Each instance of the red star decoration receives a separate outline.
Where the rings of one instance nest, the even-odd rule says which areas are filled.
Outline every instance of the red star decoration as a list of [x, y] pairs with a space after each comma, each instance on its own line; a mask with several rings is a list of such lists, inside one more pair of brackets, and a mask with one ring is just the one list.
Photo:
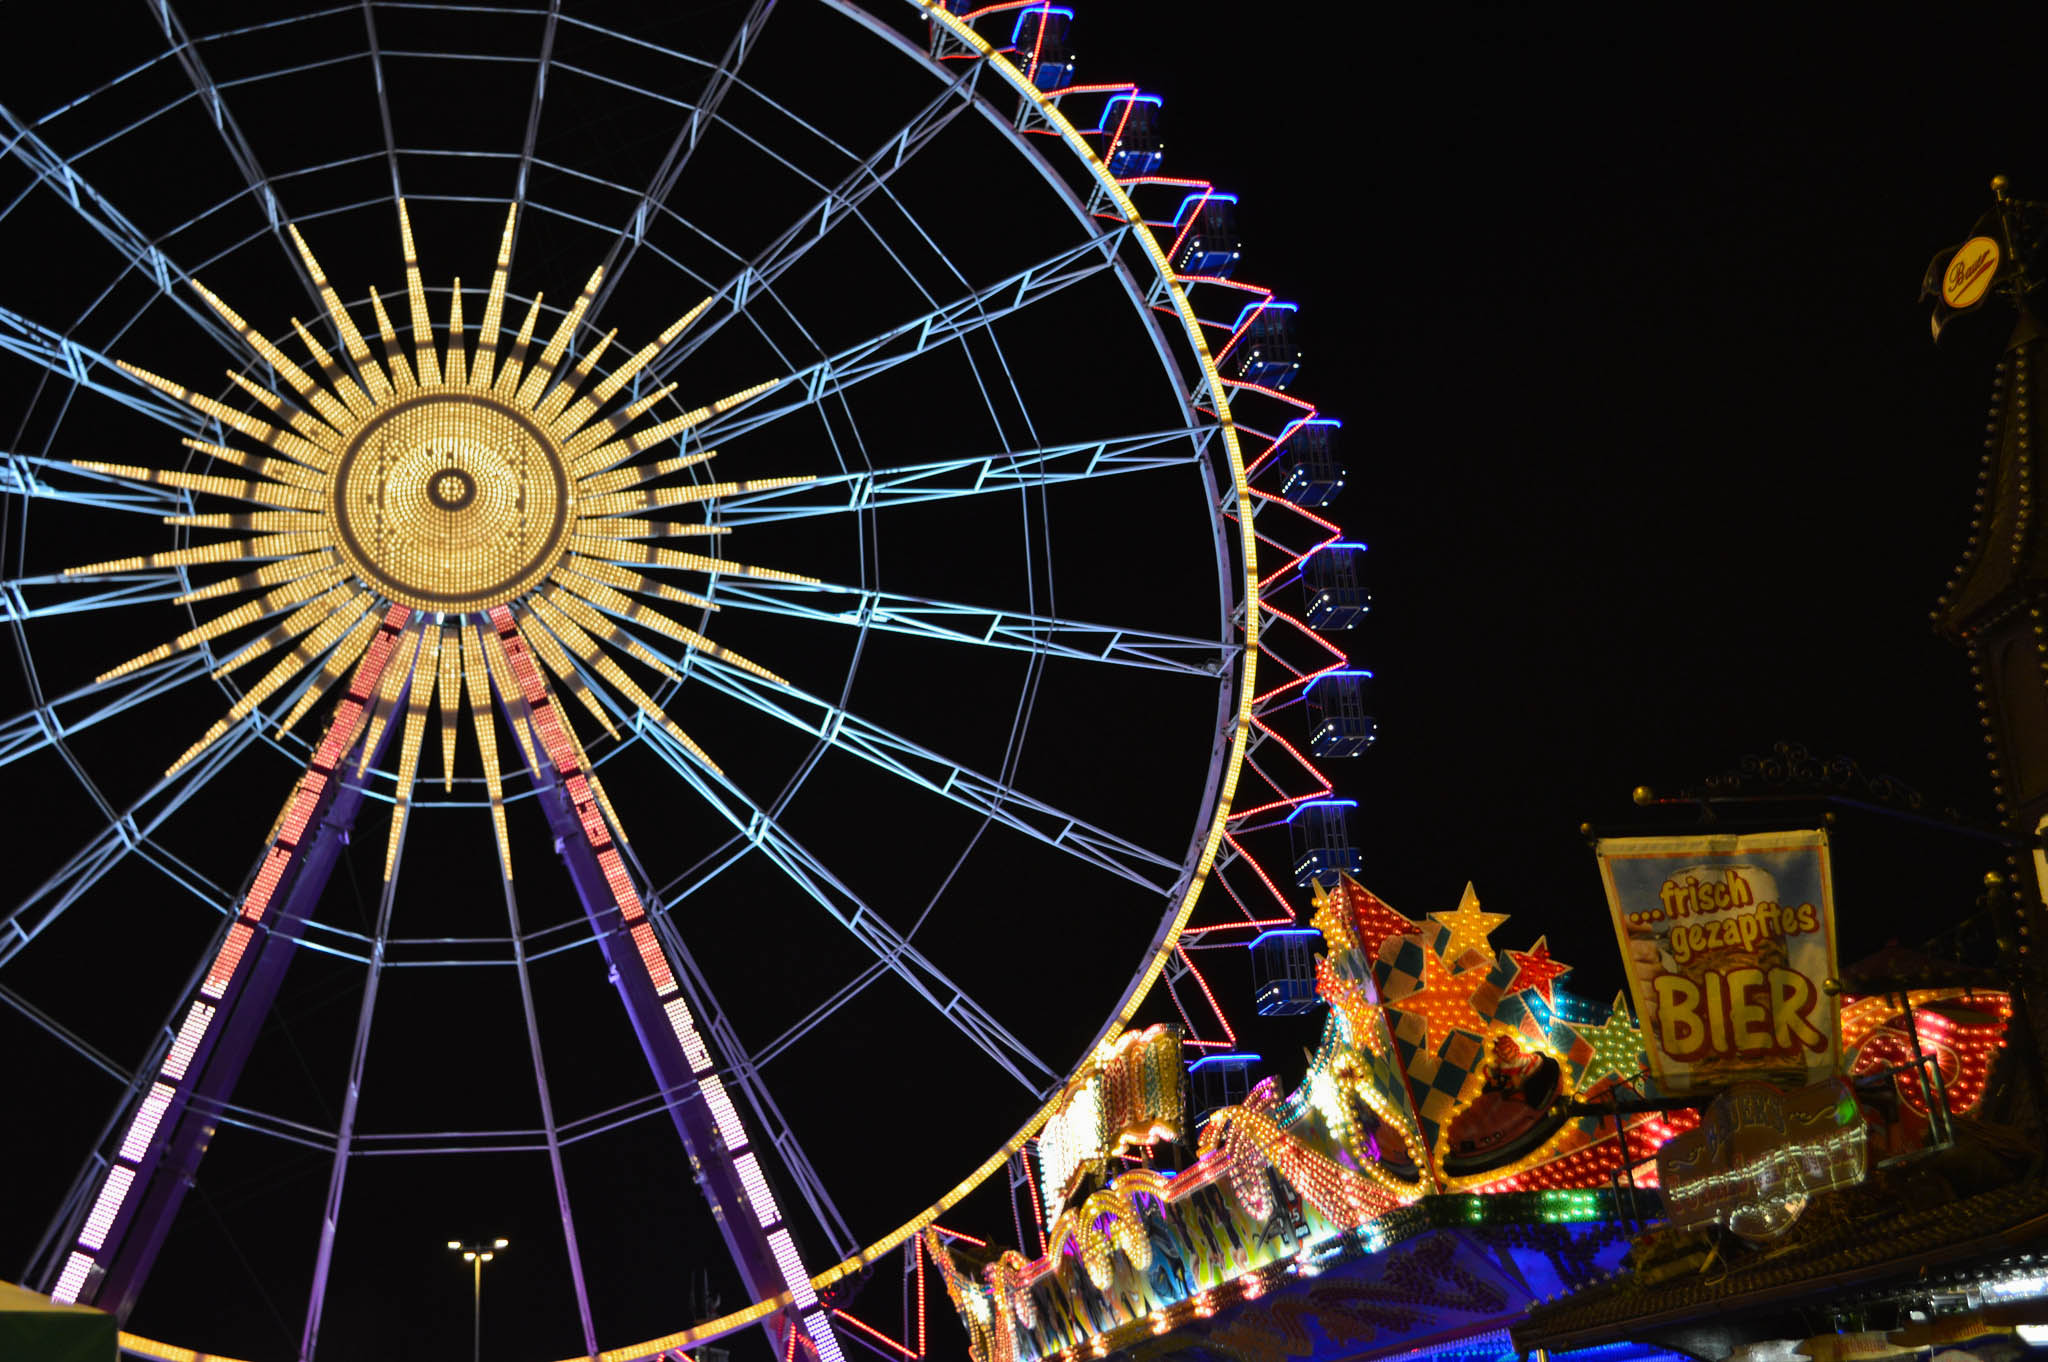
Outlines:
[[1509, 950], [1505, 953], [1515, 965], [1515, 972], [1504, 993], [1509, 994], [1525, 990], [1537, 991], [1547, 1004], [1554, 1008], [1553, 984], [1558, 978], [1570, 972], [1571, 966], [1555, 960], [1547, 949], [1547, 937], [1539, 937], [1528, 952]]
[[1482, 1035], [1482, 1025], [1470, 999], [1491, 972], [1485, 968], [1474, 968], [1455, 974], [1434, 951], [1423, 949], [1423, 976], [1415, 991], [1387, 1005], [1393, 1009], [1419, 1017], [1425, 1024], [1424, 1051], [1432, 1053], [1454, 1031], [1461, 1030]]
[[1350, 911], [1351, 924], [1361, 952], [1368, 962], [1376, 961], [1382, 944], [1388, 937], [1415, 935], [1421, 931], [1421, 926], [1392, 909], [1369, 890], [1345, 875], [1336, 888], [1328, 891], [1327, 898], [1341, 898]]

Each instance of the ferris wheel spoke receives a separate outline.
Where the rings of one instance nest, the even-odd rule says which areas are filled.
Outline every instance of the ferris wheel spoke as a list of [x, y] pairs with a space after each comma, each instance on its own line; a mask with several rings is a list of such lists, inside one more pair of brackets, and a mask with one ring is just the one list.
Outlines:
[[736, 527], [1045, 487], [1085, 479], [1183, 466], [1201, 460], [1217, 428], [1211, 424], [883, 468], [816, 478], [802, 484], [720, 497], [716, 506], [717, 524]]
[[1034, 1096], [1043, 1097], [1059, 1084], [1063, 1076], [1046, 1064], [818, 860], [775, 819], [721, 773], [709, 769], [658, 726], [631, 716], [654, 752], [696, 790], [780, 871], [979, 1049]]
[[120, 677], [90, 683], [39, 704], [0, 723], [0, 766], [6, 765], [208, 673], [208, 657], [202, 652], [190, 652], [171, 657]]
[[[395, 136], [387, 90], [381, 46], [371, 0], [362, 0], [361, 6], [378, 105], [386, 164], [391, 182], [393, 203], [404, 197], [396, 152]], [[551, 40], [553, 27], [550, 21], [549, 36]], [[523, 172], [520, 182], [523, 190], [524, 178]], [[531, 131], [527, 145], [531, 147]]]
[[[1241, 644], [1058, 618], [829, 583], [784, 583], [720, 578], [714, 598], [722, 608], [760, 611], [784, 617], [883, 630], [950, 643], [1214, 678], [1222, 674]], [[841, 602], [819, 602], [820, 598], [852, 598]]]
[[[555, 41], [560, 18], [561, 0], [549, 0], [534, 83], [528, 106], [527, 117], [514, 194], [516, 209], [514, 246], [516, 250], [517, 232], [526, 214], [530, 173], [535, 161], [535, 153], [548, 76], [552, 65]], [[394, 152], [392, 162], [394, 193], [397, 193], [398, 179]], [[392, 144], [387, 110], [386, 117], [387, 149]], [[381, 78], [379, 84], [380, 101], [385, 97]], [[369, 12], [369, 0], [364, 0], [366, 19]]]
[[674, 662], [675, 667], [714, 689], [881, 768], [912, 785], [959, 804], [998, 823], [1153, 892], [1167, 894], [1179, 886], [1181, 864], [1021, 791], [1005, 781], [979, 773], [832, 703], [785, 683], [772, 683], [700, 653]]
[[546, 1071], [526, 953], [512, 878], [509, 873], [502, 875], [502, 888], [523, 1006], [523, 1016], [549, 1160], [570, 1270], [571, 1282], [587, 1352], [594, 1357], [598, 1351], [584, 1269], [562, 1159], [562, 1141]]
[[[673, 920], [666, 904], [651, 901], [649, 910], [661, 939], [680, 967], [676, 976], [712, 1038], [716, 1052], [725, 1057], [731, 1074], [742, 1087], [755, 1116], [754, 1129], [775, 1151], [830, 1242], [834, 1258], [844, 1259], [858, 1246], [854, 1236], [760, 1074], [761, 1061], [742, 1042]], [[628, 856], [643, 883], [648, 881], [643, 867], [629, 849]]]
[[164, 298], [177, 307], [239, 361], [245, 354], [233, 333], [177, 285], [191, 278], [188, 272], [170, 260], [156, 244], [83, 176], [78, 167], [51, 147], [8, 107], [0, 104], [0, 123], [12, 134], [7, 149], [88, 226], [118, 252], [140, 276], [150, 281]]
[[[1116, 250], [1129, 228], [1124, 226], [1100, 237], [1072, 245], [994, 283], [951, 300], [922, 315], [862, 340], [779, 380], [765, 395], [729, 414], [711, 417], [696, 428], [693, 439], [707, 446], [751, 432], [793, 412], [821, 404], [894, 367], [960, 341], [1067, 288], [1116, 267]], [[667, 373], [662, 361], [649, 366], [659, 377]]]
[[615, 240], [602, 265], [605, 278], [590, 307], [590, 316], [596, 317], [623, 278], [644, 240], [648, 224], [655, 210], [668, 199], [734, 83], [741, 66], [758, 42], [759, 35], [777, 0], [754, 0], [736, 33], [716, 65], [705, 88]]
[[286, 234], [287, 217], [270, 178], [266, 175], [226, 102], [223, 91], [215, 81], [169, 0], [149, 0], [149, 7], [174, 56], [199, 97], [202, 112], [213, 123], [225, 149], [266, 218], [270, 232], [311, 299], [316, 317], [325, 314], [320, 292]]
[[776, 280], [823, 240], [839, 224], [855, 216], [863, 201], [879, 190], [972, 103], [983, 64], [971, 63], [936, 97], [910, 118], [886, 141], [794, 220], [771, 244], [752, 258], [719, 290], [717, 296], [731, 305], [708, 320], [656, 367], [662, 373], [674, 370], [728, 322], [746, 313], [754, 298], [771, 289]]
[[201, 760], [160, 781], [120, 814], [110, 816], [108, 824], [60, 868], [0, 918], [0, 970], [109, 872], [132, 855], [140, 855], [216, 912], [229, 913], [233, 896], [152, 840], [156, 829], [200, 790], [258, 736], [255, 726], [243, 726]]
[[181, 435], [195, 437], [218, 436], [218, 425], [122, 371], [106, 355], [5, 307], [0, 307], [0, 349], [39, 365], [66, 380], [147, 415]]
[[[60, 459], [0, 451], [0, 494], [11, 494], [30, 499], [82, 505], [155, 517], [188, 513], [192, 508], [188, 495], [176, 488], [133, 481]], [[67, 481], [51, 481], [48, 474], [58, 474]], [[69, 485], [73, 478], [83, 486]]]

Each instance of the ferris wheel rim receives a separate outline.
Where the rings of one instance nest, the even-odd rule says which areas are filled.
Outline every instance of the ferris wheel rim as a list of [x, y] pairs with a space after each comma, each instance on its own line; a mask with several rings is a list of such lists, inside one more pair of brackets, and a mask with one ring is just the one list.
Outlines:
[[[1161, 926], [1124, 995], [1080, 1059], [1081, 1064], [1122, 1030], [1142, 1003], [1176, 945], [1222, 836], [1244, 753], [1256, 664], [1258, 627], [1256, 555], [1244, 462], [1226, 404], [1219, 399], [1217, 416], [1234, 484], [1244, 580], [1236, 582], [1245, 619], [1233, 737], [1223, 744], [1210, 769], [1218, 797], [1206, 830], [1198, 828], [1190, 860], [1184, 863], [1187, 884], [1162, 918]], [[911, 0], [935, 22], [949, 26], [1025, 98], [1033, 100], [1063, 132], [1063, 139], [1135, 226], [1138, 212], [1101, 162], [1050, 100], [967, 26], [929, 0]], [[993, 1173], [1039, 1126], [1052, 1106], [1048, 1102], [979, 1170], [940, 1201], [860, 1253], [813, 1277], [814, 1285], [829, 1285], [893, 1248]], [[1212, 355], [1181, 289], [1154, 240], [1140, 228], [1136, 232], [1170, 294], [1213, 392], [1222, 392]], [[895, 31], [876, 27], [903, 52], [936, 69], [937, 64]], [[874, 28], [871, 16], [847, 0], [824, 0], [827, 6]], [[985, 95], [975, 95], [975, 108], [999, 130], [1007, 123]], [[1011, 140], [1044, 171], [1044, 161], [1010, 128]], [[713, 1321], [737, 1329], [759, 1317]], [[786, 1296], [755, 1303], [773, 1309]], [[314, 216], [360, 206], [352, 203]], [[621, 1358], [631, 1350], [613, 1350]], [[692, 1339], [714, 1335], [692, 1333]]]

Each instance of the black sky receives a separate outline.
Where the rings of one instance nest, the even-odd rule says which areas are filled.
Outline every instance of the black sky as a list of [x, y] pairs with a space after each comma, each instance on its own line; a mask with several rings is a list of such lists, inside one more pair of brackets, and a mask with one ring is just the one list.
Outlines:
[[[1693, 784], [1784, 738], [1891, 775], [1975, 819], [1991, 800], [1964, 658], [1930, 632], [1926, 614], [1964, 547], [1990, 368], [2009, 322], [1992, 307], [1932, 345], [1915, 292], [1928, 255], [1966, 235], [2002, 171], [2023, 195], [2048, 196], [2048, 170], [2016, 35], [1952, 34], [1945, 25], [1786, 31], [1776, 18], [1678, 14], [1621, 25], [1602, 15], [1435, 12], [1390, 17], [1380, 6], [1231, 7], [1081, 4], [1074, 38], [1082, 79], [1133, 79], [1166, 97], [1168, 168], [1240, 193], [1246, 276], [1302, 304], [1303, 392], [1344, 422], [1351, 485], [1333, 513], [1370, 548], [1375, 614], [1345, 641], [1375, 676], [1378, 747], [1336, 772], [1341, 792], [1357, 799], [1365, 881], [1411, 916], [1451, 907], [1470, 879], [1517, 947], [1543, 932], [1594, 998], [1620, 982], [1594, 867], [1577, 827], [1641, 827], [1628, 790]], [[1940, 835], [1908, 842], [1856, 828], [1844, 835], [1840, 921], [1846, 954], [1914, 934], [1953, 910], [1996, 859]], [[682, 1322], [681, 1261], [664, 1216], [692, 1211], [686, 1173], [638, 1180], [633, 1158], [675, 1157], [665, 1131], [643, 1122], [622, 1155], [575, 1170], [619, 1206], [592, 1232], [656, 1261], [666, 1300], [616, 1303], [606, 1342], [633, 1336], [642, 1317]], [[288, 1219], [325, 1172], [281, 1161], [232, 1186], [220, 1263], [236, 1283], [263, 1276], [263, 1198], [277, 1194], [279, 1233], [300, 1246], [309, 1231]], [[921, 1205], [973, 1162], [933, 1100], [913, 1171], [855, 1194], [881, 1208]], [[442, 1292], [355, 1287], [342, 1309], [423, 1341], [465, 1334]], [[506, 1357], [553, 1356], [560, 1306], [540, 1272], [493, 1304]], [[1029, 941], [1031, 968], [1011, 971], [1018, 999], [1061, 997], [1061, 957], [1084, 962], [1099, 944], [1075, 929], [1071, 939]], [[709, 56], [741, 7], [717, 4], [678, 19], [675, 40]], [[395, 1213], [387, 1272], [411, 1276], [446, 1266]], [[281, 1356], [297, 1307], [282, 1299], [277, 1326], [247, 1297], [251, 1356]], [[981, 867], [1012, 926], [967, 932], [960, 950], [1000, 948], [1032, 905]], [[393, 1206], [446, 1197], [430, 1167], [374, 1175]], [[67, 87], [56, 62], [7, 77], [39, 114]], [[49, 1211], [40, 1196], [0, 1199], [10, 1255]], [[1103, 559], [1110, 600], [1143, 586], [1143, 545]], [[104, 1116], [104, 1091], [86, 1082], [48, 1093], [88, 1127]], [[9, 1143], [12, 1158], [48, 1157], [47, 1182], [68, 1182], [79, 1148]], [[325, 1023], [345, 1048], [351, 985], [312, 973], [335, 1001]], [[866, 1116], [868, 1094], [824, 1083], [849, 1123]], [[904, 1063], [943, 1077], [942, 1053], [904, 1044]], [[1249, 1037], [1278, 1056], [1303, 1038], [1284, 1026]], [[1084, 335], [1061, 360], [1096, 382]], [[836, 826], [850, 843], [871, 811], [849, 808]], [[489, 1209], [490, 1171], [457, 1204]], [[0, 303], [44, 286], [22, 276]], [[551, 1321], [529, 1346], [524, 1317]], [[1116, 694], [1134, 724], [1144, 699]]]

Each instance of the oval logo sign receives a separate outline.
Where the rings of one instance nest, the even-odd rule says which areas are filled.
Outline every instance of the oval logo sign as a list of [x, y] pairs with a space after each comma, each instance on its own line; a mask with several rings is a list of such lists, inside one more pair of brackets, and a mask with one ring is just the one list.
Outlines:
[[1991, 237], [1979, 236], [1970, 239], [1957, 249], [1943, 275], [1941, 289], [1943, 302], [1951, 309], [1969, 308], [1979, 302], [1988, 289], [1997, 271], [2000, 255], [1998, 243]]

